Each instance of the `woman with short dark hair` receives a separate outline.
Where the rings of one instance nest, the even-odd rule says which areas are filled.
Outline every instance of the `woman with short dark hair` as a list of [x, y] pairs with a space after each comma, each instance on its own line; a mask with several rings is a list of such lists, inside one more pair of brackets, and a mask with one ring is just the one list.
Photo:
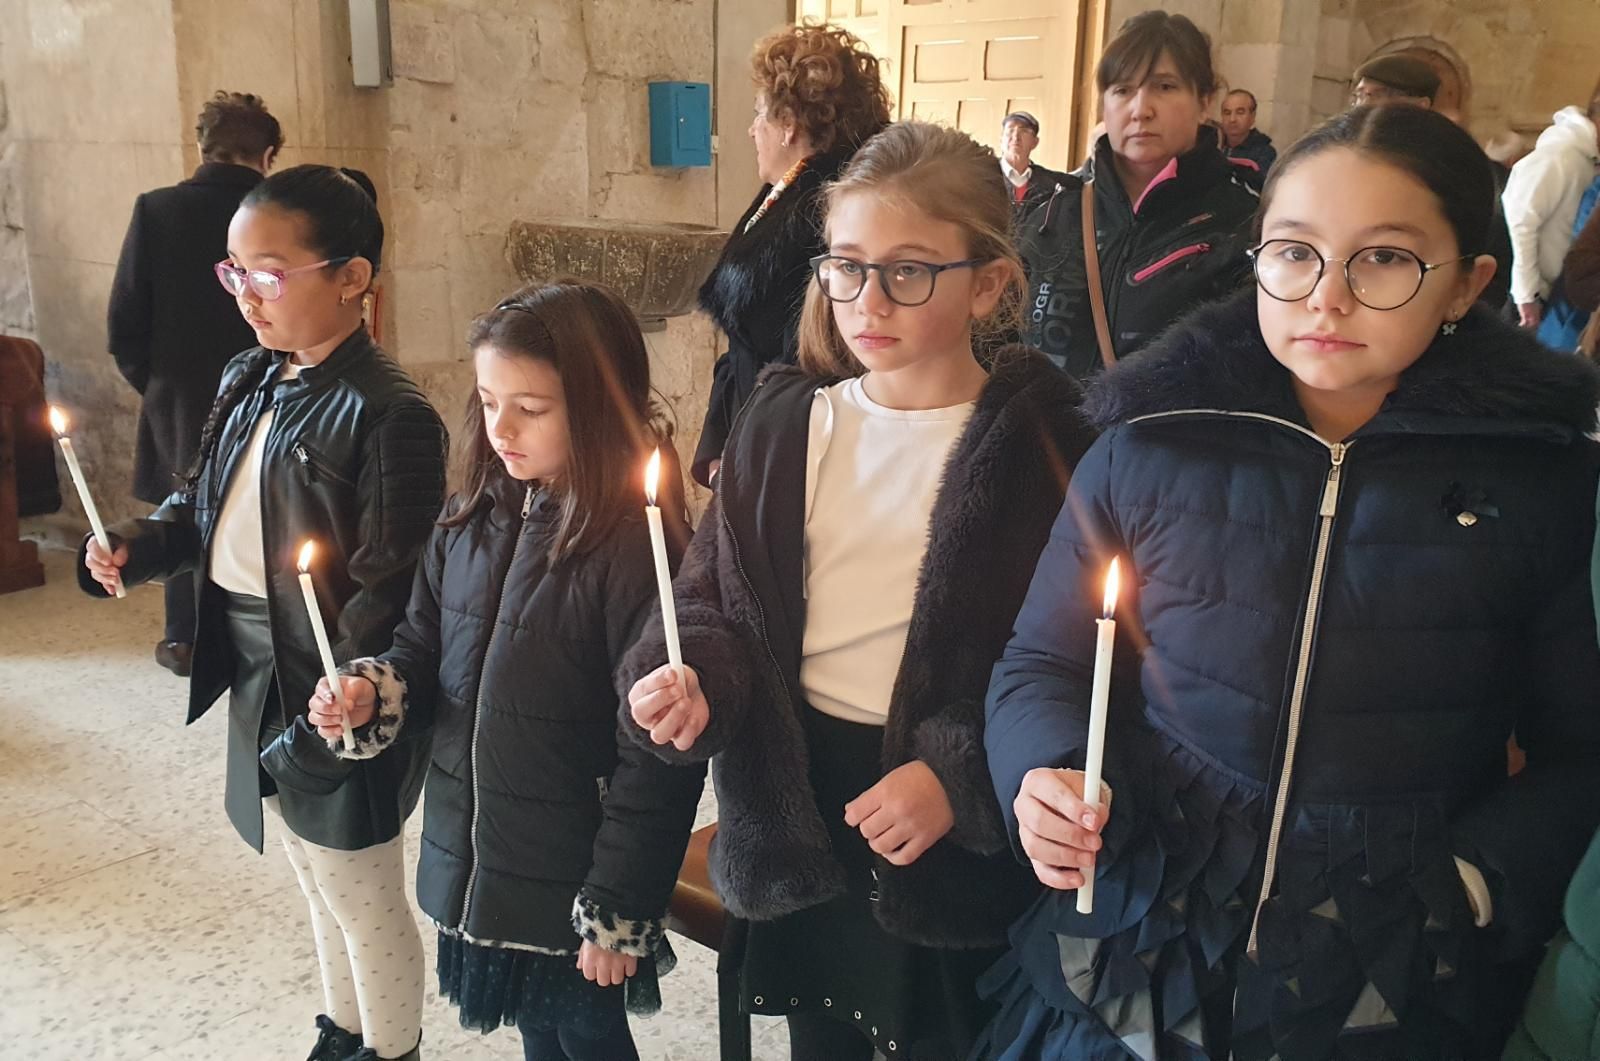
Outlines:
[[[1079, 179], [1063, 181], [1055, 195], [1020, 223], [1018, 238], [1031, 283], [1026, 339], [1071, 374], [1084, 379], [1118, 358], [1132, 354], [1189, 307], [1237, 288], [1248, 275], [1248, 224], [1257, 203], [1241, 168], [1223, 156], [1216, 132], [1203, 124], [1217, 86], [1209, 38], [1185, 17], [1152, 10], [1131, 18], [1108, 46], [1097, 71], [1107, 132], [1095, 144], [1090, 194]], [[1098, 339], [1082, 217], [1086, 203], [1092, 207], [1099, 289], [1108, 335]]]

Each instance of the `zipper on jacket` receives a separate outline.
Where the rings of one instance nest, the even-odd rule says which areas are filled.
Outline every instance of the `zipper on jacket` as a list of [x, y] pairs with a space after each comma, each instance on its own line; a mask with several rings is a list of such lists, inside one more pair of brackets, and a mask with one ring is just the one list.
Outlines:
[[1344, 460], [1354, 442], [1330, 443], [1306, 428], [1291, 421], [1265, 414], [1214, 409], [1187, 409], [1135, 417], [1130, 423], [1175, 417], [1209, 415], [1227, 418], [1256, 420], [1285, 427], [1310, 438], [1329, 450], [1330, 463], [1318, 505], [1319, 526], [1297, 656], [1294, 681], [1291, 693], [1282, 764], [1269, 828], [1263, 879], [1253, 913], [1246, 951], [1252, 958], [1257, 952], [1260, 915], [1275, 883], [1277, 856], [1290, 793], [1293, 769], [1302, 721], [1313, 647], [1320, 622], [1320, 609], [1330, 552], [1333, 522], [1337, 512]]
[[1275, 882], [1277, 855], [1287, 808], [1309, 674], [1313, 644], [1320, 621], [1320, 608], [1330, 548], [1332, 528], [1339, 497], [1342, 467], [1349, 443], [1336, 443], [1331, 446], [1330, 464], [1319, 507], [1319, 529], [1299, 646], [1280, 776], [1266, 848], [1264, 875], [1252, 918], [1246, 952], [1254, 957], [1257, 951], [1260, 916]]
[[314, 480], [320, 476], [338, 485], [353, 486], [349, 479], [336, 471], [325, 461], [308, 450], [303, 443], [297, 442], [291, 447], [291, 452], [297, 461]]
[[499, 612], [504, 601], [506, 590], [525, 536], [526, 526], [534, 495], [533, 486], [527, 487], [521, 511], [521, 519], [513, 549], [494, 607], [494, 623], [478, 668], [479, 684], [474, 706], [472, 737], [470, 748], [470, 782], [472, 797], [472, 809], [470, 831], [471, 865], [463, 894], [463, 908], [458, 929], [465, 937], [479, 863], [479, 826], [480, 804], [478, 789], [478, 755], [482, 707], [485, 683], [485, 668], [500, 628]]

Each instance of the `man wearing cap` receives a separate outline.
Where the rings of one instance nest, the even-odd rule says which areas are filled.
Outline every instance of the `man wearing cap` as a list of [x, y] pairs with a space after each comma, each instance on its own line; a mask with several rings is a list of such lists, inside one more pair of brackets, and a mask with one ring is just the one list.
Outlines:
[[1423, 61], [1403, 55], [1392, 54], [1373, 58], [1356, 71], [1352, 99], [1353, 106], [1395, 102], [1406, 103], [1431, 109], [1440, 87], [1440, 76]]
[[1039, 121], [1030, 113], [1017, 110], [1004, 118], [1001, 142], [1000, 165], [1012, 192], [1015, 219], [1020, 221], [1035, 208], [1049, 199], [1058, 184], [1065, 182], [1065, 175], [1032, 162], [1031, 155], [1039, 144]]

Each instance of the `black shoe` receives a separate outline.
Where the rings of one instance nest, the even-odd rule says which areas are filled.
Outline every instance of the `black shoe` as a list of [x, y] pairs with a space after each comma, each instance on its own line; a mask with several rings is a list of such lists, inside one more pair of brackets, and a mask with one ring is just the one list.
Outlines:
[[363, 1047], [349, 1057], [344, 1061], [420, 1061], [420, 1036], [418, 1043], [409, 1051], [397, 1058], [391, 1059], [384, 1059], [373, 1049], [369, 1047]]
[[189, 677], [192, 669], [193, 643], [170, 641], [160, 641], [155, 648], [155, 658], [158, 664], [180, 677]]
[[318, 1039], [307, 1061], [343, 1061], [356, 1051], [362, 1049], [363, 1039], [360, 1034], [347, 1031], [340, 1027], [330, 1018], [325, 1015], [318, 1015], [315, 1020], [318, 1031]]

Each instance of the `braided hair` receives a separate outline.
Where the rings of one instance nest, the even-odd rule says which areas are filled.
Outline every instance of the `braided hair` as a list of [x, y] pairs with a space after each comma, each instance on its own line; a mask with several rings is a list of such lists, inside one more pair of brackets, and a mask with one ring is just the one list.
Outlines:
[[[357, 255], [370, 260], [374, 276], [381, 265], [384, 227], [376, 205], [376, 190], [368, 176], [359, 170], [317, 165], [303, 165], [287, 169], [262, 180], [242, 199], [239, 210], [268, 205], [302, 215], [309, 248], [326, 259]], [[214, 454], [222, 426], [277, 356], [275, 351], [259, 346], [250, 352], [227, 386], [218, 395], [203, 426], [195, 459], [186, 472], [181, 492], [189, 502], [195, 498], [203, 470]]]

